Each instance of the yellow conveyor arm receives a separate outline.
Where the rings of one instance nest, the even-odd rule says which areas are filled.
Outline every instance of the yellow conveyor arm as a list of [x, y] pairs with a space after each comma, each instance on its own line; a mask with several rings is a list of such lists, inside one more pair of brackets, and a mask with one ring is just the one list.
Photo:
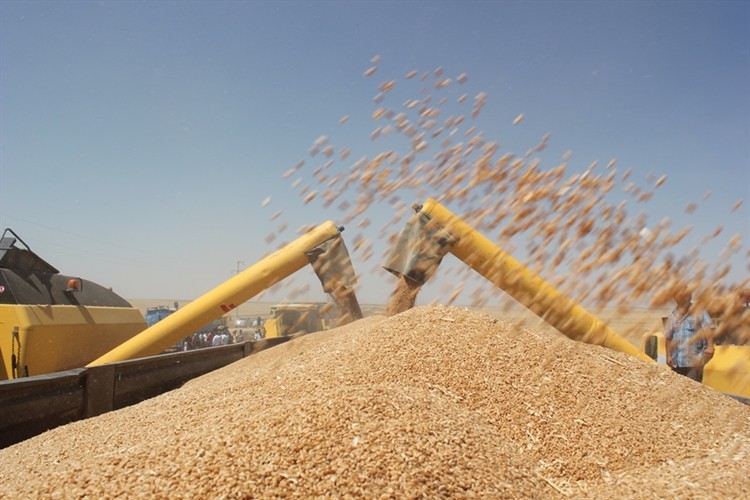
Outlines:
[[451, 253], [566, 336], [574, 340], [599, 345], [628, 354], [648, 362], [655, 362], [625, 339], [611, 330], [608, 326], [577, 303], [556, 289], [501, 249], [431, 197], [420, 207], [419, 211], [444, 227], [447, 232], [456, 239], [447, 248]]
[[172, 345], [214, 320], [222, 316], [274, 284], [291, 275], [310, 263], [307, 252], [329, 240], [340, 237], [340, 230], [333, 222], [329, 221], [324, 223], [243, 271], [165, 318], [87, 365], [89, 367], [159, 354]]

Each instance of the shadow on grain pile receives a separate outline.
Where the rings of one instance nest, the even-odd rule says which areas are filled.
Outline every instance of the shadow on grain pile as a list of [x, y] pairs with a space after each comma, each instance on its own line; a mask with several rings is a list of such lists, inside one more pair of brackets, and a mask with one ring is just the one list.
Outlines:
[[5, 497], [219, 497], [238, 498], [288, 496], [429, 497], [481, 496], [494, 498], [603, 497], [705, 496], [740, 497], [750, 488], [745, 466], [750, 449], [750, 409], [708, 388], [622, 354], [522, 329], [484, 315], [445, 306], [426, 306], [389, 317], [370, 317], [334, 330], [301, 337], [187, 383], [183, 388], [125, 409], [62, 427], [0, 451], [0, 479]]

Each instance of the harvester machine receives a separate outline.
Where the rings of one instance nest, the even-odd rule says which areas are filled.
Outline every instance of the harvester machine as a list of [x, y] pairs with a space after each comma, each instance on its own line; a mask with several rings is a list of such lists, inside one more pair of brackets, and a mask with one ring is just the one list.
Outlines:
[[327, 324], [324, 313], [329, 308], [329, 304], [305, 303], [286, 303], [276, 305], [271, 307], [271, 317], [265, 321], [263, 326], [264, 338], [270, 338], [315, 332], [328, 329], [331, 325]]
[[13, 230], [7, 228], [0, 239], [0, 352], [2, 360], [0, 367], [0, 381], [78, 368], [120, 344], [146, 328], [144, 316], [124, 299], [111, 290], [93, 282], [77, 277], [63, 275], [29, 248]]
[[[570, 339], [598, 345], [628, 354], [649, 363], [657, 361], [657, 352], [662, 354], [660, 364], [664, 364], [663, 347], [663, 336], [652, 334], [645, 338], [641, 350], [613, 331], [609, 326], [549, 284], [435, 200], [429, 198], [424, 204], [414, 206], [415, 213], [406, 223], [399, 236], [397, 243], [388, 256], [384, 267], [398, 277], [411, 295], [410, 300], [399, 301], [405, 307], [411, 307], [419, 290], [434, 274], [445, 255], [449, 252]], [[737, 399], [746, 402], [750, 401], [750, 346], [726, 343], [717, 346], [715, 355], [704, 368], [704, 384]], [[740, 323], [749, 328], [750, 314], [746, 299], [743, 307], [735, 308], [740, 322], [733, 321], [734, 329]], [[397, 308], [391, 312], [400, 312]]]
[[311, 263], [325, 290], [344, 313], [341, 324], [361, 318], [362, 314], [354, 292], [355, 276], [348, 253], [341, 237], [342, 228], [329, 221], [313, 229], [207, 293], [148, 327], [142, 313], [110, 289], [81, 278], [61, 275], [57, 269], [39, 257], [11, 229], [6, 229], [0, 241], [0, 380], [14, 379], [157, 355], [203, 326], [219, 318], [262, 291]]

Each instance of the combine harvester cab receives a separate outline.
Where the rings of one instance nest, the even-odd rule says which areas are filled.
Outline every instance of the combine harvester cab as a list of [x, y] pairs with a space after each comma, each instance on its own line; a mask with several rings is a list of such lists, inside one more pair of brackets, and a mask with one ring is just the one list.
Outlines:
[[146, 325], [142, 314], [124, 299], [109, 289], [88, 280], [59, 274], [58, 270], [37, 255], [10, 229], [6, 229], [0, 239], [0, 351], [2, 358], [0, 369], [0, 381], [80, 368], [145, 329]]

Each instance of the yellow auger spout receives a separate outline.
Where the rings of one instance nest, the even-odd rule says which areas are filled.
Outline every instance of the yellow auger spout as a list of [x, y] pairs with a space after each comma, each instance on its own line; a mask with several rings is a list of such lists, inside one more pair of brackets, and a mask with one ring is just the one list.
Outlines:
[[[229, 312], [259, 293], [304, 267], [310, 262], [309, 252], [319, 246], [340, 236], [340, 229], [333, 222], [328, 221], [268, 256], [142, 332], [90, 363], [88, 367], [159, 354], [169, 347], [205, 325]], [[343, 264], [352, 265], [346, 253]], [[336, 246], [346, 249], [342, 244]]]
[[[415, 245], [423, 249], [416, 252], [427, 252], [427, 258], [420, 256], [407, 257], [408, 262], [404, 265], [404, 257], [394, 257], [397, 253], [403, 256], [403, 250], [394, 253], [386, 268], [422, 283], [430, 277], [446, 251], [451, 253], [566, 336], [574, 340], [599, 345], [628, 354], [648, 362], [654, 362], [651, 358], [642, 353], [633, 345], [610, 329], [607, 325], [549, 284], [501, 249], [431, 197], [421, 206], [416, 206], [417, 213], [415, 217], [423, 217], [422, 226], [427, 228], [432, 242], [421, 241]], [[442, 255], [436, 248], [440, 246], [444, 247]]]

